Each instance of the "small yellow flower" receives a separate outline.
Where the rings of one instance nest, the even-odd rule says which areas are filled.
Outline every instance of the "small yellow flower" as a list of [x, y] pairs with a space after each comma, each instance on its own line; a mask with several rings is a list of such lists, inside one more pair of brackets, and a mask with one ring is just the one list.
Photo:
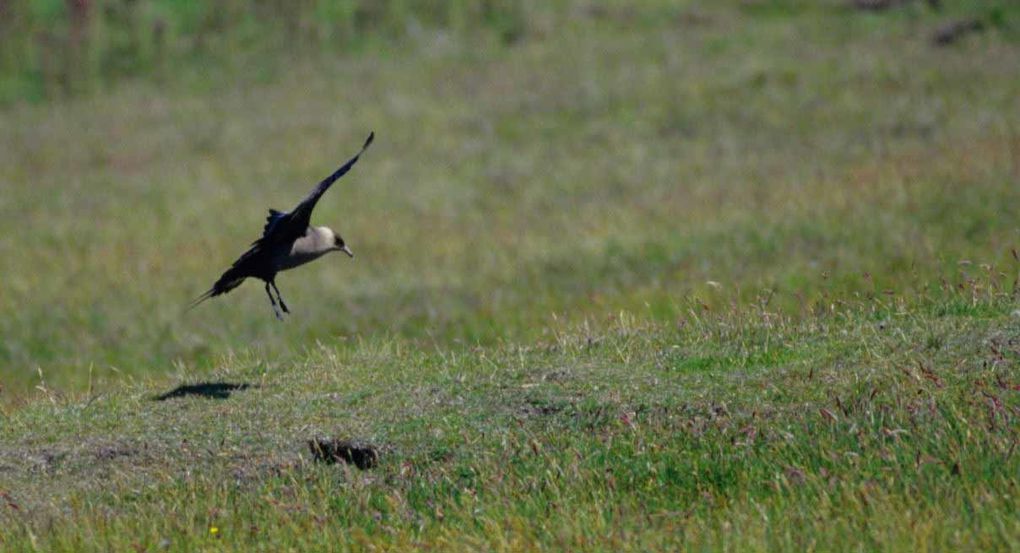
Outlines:
[[210, 526], [209, 531], [210, 535], [215, 536], [219, 533], [219, 528], [215, 526]]

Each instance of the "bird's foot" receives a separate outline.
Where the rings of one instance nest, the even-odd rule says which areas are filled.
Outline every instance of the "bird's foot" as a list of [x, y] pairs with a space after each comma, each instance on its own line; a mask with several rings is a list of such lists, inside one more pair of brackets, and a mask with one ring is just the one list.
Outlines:
[[290, 314], [290, 312], [287, 306], [283, 301], [282, 298], [279, 298], [279, 304], [282, 309], [283, 313]]

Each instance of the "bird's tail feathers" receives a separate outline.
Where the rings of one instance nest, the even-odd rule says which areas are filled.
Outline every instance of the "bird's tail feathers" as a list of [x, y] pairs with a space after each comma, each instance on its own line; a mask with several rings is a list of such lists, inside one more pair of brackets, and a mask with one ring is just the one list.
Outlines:
[[189, 305], [185, 311], [189, 311], [206, 300], [219, 295], [224, 294], [232, 290], [241, 284], [245, 279], [245, 277], [233, 278], [229, 271], [214, 284], [214, 286], [200, 296], [194, 299]]
[[193, 309], [204, 301], [209, 299], [215, 295], [215, 288], [211, 288], [200, 296], [194, 299], [187, 307], [185, 311], [189, 311]]

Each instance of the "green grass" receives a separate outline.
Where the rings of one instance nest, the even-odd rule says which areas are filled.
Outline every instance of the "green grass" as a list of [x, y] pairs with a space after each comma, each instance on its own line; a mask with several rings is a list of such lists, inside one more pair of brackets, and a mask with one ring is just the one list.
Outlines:
[[[1018, 546], [1016, 425], [1020, 399], [1015, 340], [1020, 324], [1001, 301], [981, 303], [991, 316], [919, 316], [912, 310], [895, 311], [876, 324], [867, 302], [797, 323], [767, 310], [706, 316], [673, 330], [622, 319], [598, 332], [569, 330], [534, 345], [424, 352], [396, 339], [316, 348], [298, 365], [274, 366], [256, 353], [221, 360], [213, 374], [180, 374], [182, 381], [209, 380], [253, 385], [223, 400], [194, 398], [153, 401], [153, 386], [143, 385], [76, 401], [35, 402], [6, 420], [0, 462], [6, 509], [0, 511], [6, 546], [58, 550], [255, 549], [398, 547], [517, 550], [544, 547], [560, 549], [842, 549], [851, 544], [867, 549], [1011, 549]], [[366, 472], [311, 463], [304, 441], [317, 436], [357, 437], [382, 446], [381, 466]]]
[[[740, 2], [671, 7], [652, 2], [566, 12], [549, 27], [540, 18], [511, 46], [481, 35], [427, 31], [398, 48], [262, 60], [236, 81], [126, 82], [106, 94], [0, 111], [0, 550], [264, 550], [400, 548], [554, 550], [1011, 550], [1020, 546], [1017, 511], [1020, 270], [1020, 45], [1012, 28], [1017, 11], [998, 7], [1002, 23], [946, 49], [931, 47], [928, 33], [947, 18], [986, 11], [991, 4], [958, 4], [942, 14], [914, 8], [878, 15], [794, 1], [761, 8]], [[359, 257], [329, 257], [278, 279], [294, 315], [283, 325], [274, 319], [260, 286], [250, 283], [189, 313], [183, 310], [258, 235], [266, 208], [288, 209], [375, 129], [378, 139], [356, 168], [321, 201], [314, 221], [338, 228]], [[381, 466], [367, 471], [312, 463], [305, 441], [318, 436], [357, 437], [382, 447]], [[207, 381], [249, 384], [224, 399], [151, 399], [179, 384]]]

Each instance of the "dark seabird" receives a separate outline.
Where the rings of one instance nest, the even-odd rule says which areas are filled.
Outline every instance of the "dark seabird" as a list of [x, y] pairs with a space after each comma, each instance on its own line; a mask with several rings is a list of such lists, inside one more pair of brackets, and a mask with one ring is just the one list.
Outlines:
[[[310, 217], [317, 202], [331, 185], [350, 170], [374, 139], [374, 133], [371, 133], [358, 153], [314, 188], [311, 193], [290, 212], [281, 212], [270, 208], [262, 237], [251, 245], [215, 283], [212, 288], [193, 301], [190, 309], [207, 299], [227, 293], [240, 285], [248, 277], [262, 279], [277, 319], [283, 319], [277, 304], [284, 313], [290, 313], [274, 281], [278, 272], [294, 268], [312, 261], [330, 252], [341, 251], [353, 258], [353, 254], [341, 236], [328, 227], [310, 225]], [[275, 300], [270, 287], [276, 292]]]

